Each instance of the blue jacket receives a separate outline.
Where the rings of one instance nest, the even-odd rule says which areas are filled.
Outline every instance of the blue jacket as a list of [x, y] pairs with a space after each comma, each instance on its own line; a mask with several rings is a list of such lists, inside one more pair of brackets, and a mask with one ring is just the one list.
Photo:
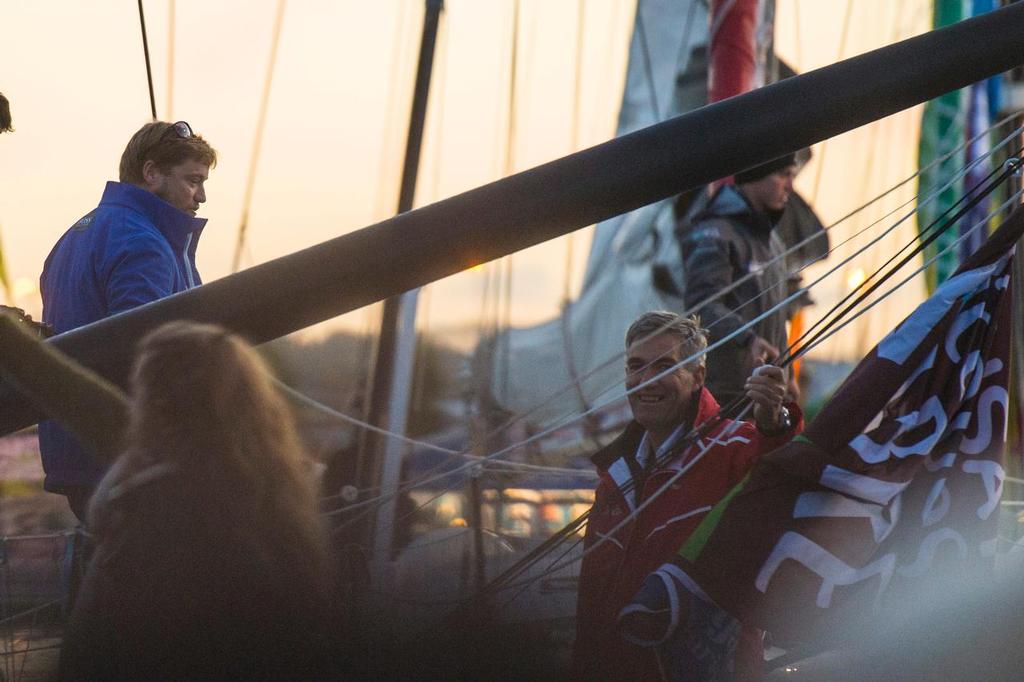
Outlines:
[[[201, 281], [194, 261], [197, 244], [206, 220], [193, 217], [143, 189], [126, 183], [108, 182], [98, 207], [75, 223], [59, 240], [47, 258], [40, 280], [44, 321], [61, 333], [199, 285]], [[61, 492], [66, 485], [95, 485], [104, 472], [87, 452], [55, 422], [40, 423], [40, 447], [47, 491]]]

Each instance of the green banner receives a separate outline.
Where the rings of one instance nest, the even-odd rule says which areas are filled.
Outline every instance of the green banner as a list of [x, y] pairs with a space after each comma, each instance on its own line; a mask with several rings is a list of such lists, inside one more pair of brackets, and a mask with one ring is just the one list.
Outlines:
[[[956, 90], [929, 101], [925, 106], [920, 133], [918, 201], [922, 202], [956, 175], [965, 164], [965, 153], [963, 149], [955, 153], [950, 153], [963, 142], [967, 110], [964, 91]], [[962, 196], [963, 184], [961, 179], [946, 188], [932, 201], [920, 204], [917, 216], [919, 232], [941, 217]], [[934, 0], [933, 27], [938, 28], [953, 24], [971, 15], [969, 0]], [[926, 269], [926, 282], [929, 295], [956, 270], [958, 263], [958, 251], [953, 247]], [[948, 229], [925, 249], [923, 258], [927, 261], [953, 244], [959, 236], [956, 229]], [[930, 164], [948, 154], [949, 156], [933, 166]]]

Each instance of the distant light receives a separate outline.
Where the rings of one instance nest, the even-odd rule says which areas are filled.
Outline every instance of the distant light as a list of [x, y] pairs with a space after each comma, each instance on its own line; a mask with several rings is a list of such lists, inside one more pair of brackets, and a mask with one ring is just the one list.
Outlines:
[[449, 524], [450, 527], [467, 527], [468, 525], [464, 518], [459, 517], [451, 520]]
[[866, 275], [863, 269], [858, 267], [850, 271], [847, 277], [847, 286], [850, 291], [856, 290], [860, 286], [866, 281]]
[[792, 666], [786, 666], [783, 670], [787, 673], [797, 672], [798, 671], [798, 667]]

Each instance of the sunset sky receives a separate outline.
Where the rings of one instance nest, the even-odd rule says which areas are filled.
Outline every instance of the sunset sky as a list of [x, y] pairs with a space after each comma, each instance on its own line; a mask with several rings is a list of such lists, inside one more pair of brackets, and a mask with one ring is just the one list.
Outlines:
[[[423, 0], [294, 0], [286, 3], [261, 155], [258, 163], [243, 267], [262, 262], [381, 220], [394, 213], [423, 11]], [[417, 199], [419, 206], [605, 140], [614, 134], [635, 10], [632, 0], [447, 0], [438, 47]], [[151, 115], [136, 3], [123, 1], [8, 0], [0, 24], [0, 90], [10, 98], [17, 132], [0, 137], [0, 236], [19, 304], [38, 314], [35, 283], [48, 250], [68, 226], [96, 205], [106, 179], [114, 179], [124, 142]], [[144, 3], [159, 117], [187, 120], [219, 150], [220, 161], [207, 186], [208, 202], [200, 213], [210, 221], [199, 248], [198, 267], [208, 282], [230, 272], [279, 0], [149, 0]], [[930, 1], [856, 0], [847, 25], [844, 2], [779, 0], [777, 23], [777, 51], [802, 72], [924, 31], [930, 22]], [[834, 140], [797, 182], [828, 222], [913, 172], [919, 111], [912, 111]], [[590, 235], [582, 230], [571, 242], [566, 237], [515, 255], [511, 321], [525, 325], [551, 317], [560, 305], [566, 260], [573, 261], [573, 287], [579, 287]], [[421, 303], [421, 323], [434, 330], [474, 324], [479, 315], [485, 270], [466, 272], [431, 287]], [[514, 108], [510, 115], [510, 80], [515, 7], [519, 7]], [[373, 326], [373, 310], [350, 313], [340, 324], [358, 330]], [[848, 179], [872, 152], [882, 156], [852, 188]], [[169, 33], [173, 8], [173, 69]]]

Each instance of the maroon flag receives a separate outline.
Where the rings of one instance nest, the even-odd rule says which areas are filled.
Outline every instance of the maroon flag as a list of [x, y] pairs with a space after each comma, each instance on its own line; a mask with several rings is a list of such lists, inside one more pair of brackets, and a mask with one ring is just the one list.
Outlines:
[[1004, 474], [1002, 462], [1006, 437], [1011, 263], [1014, 245], [1024, 229], [1024, 213], [1018, 209], [978, 252], [864, 359], [800, 438], [767, 456], [707, 517], [680, 551], [677, 561], [663, 568], [661, 577], [713, 601], [743, 621], [788, 637], [811, 638], [911, 592], [943, 572], [992, 566], [996, 545], [996, 524]]

